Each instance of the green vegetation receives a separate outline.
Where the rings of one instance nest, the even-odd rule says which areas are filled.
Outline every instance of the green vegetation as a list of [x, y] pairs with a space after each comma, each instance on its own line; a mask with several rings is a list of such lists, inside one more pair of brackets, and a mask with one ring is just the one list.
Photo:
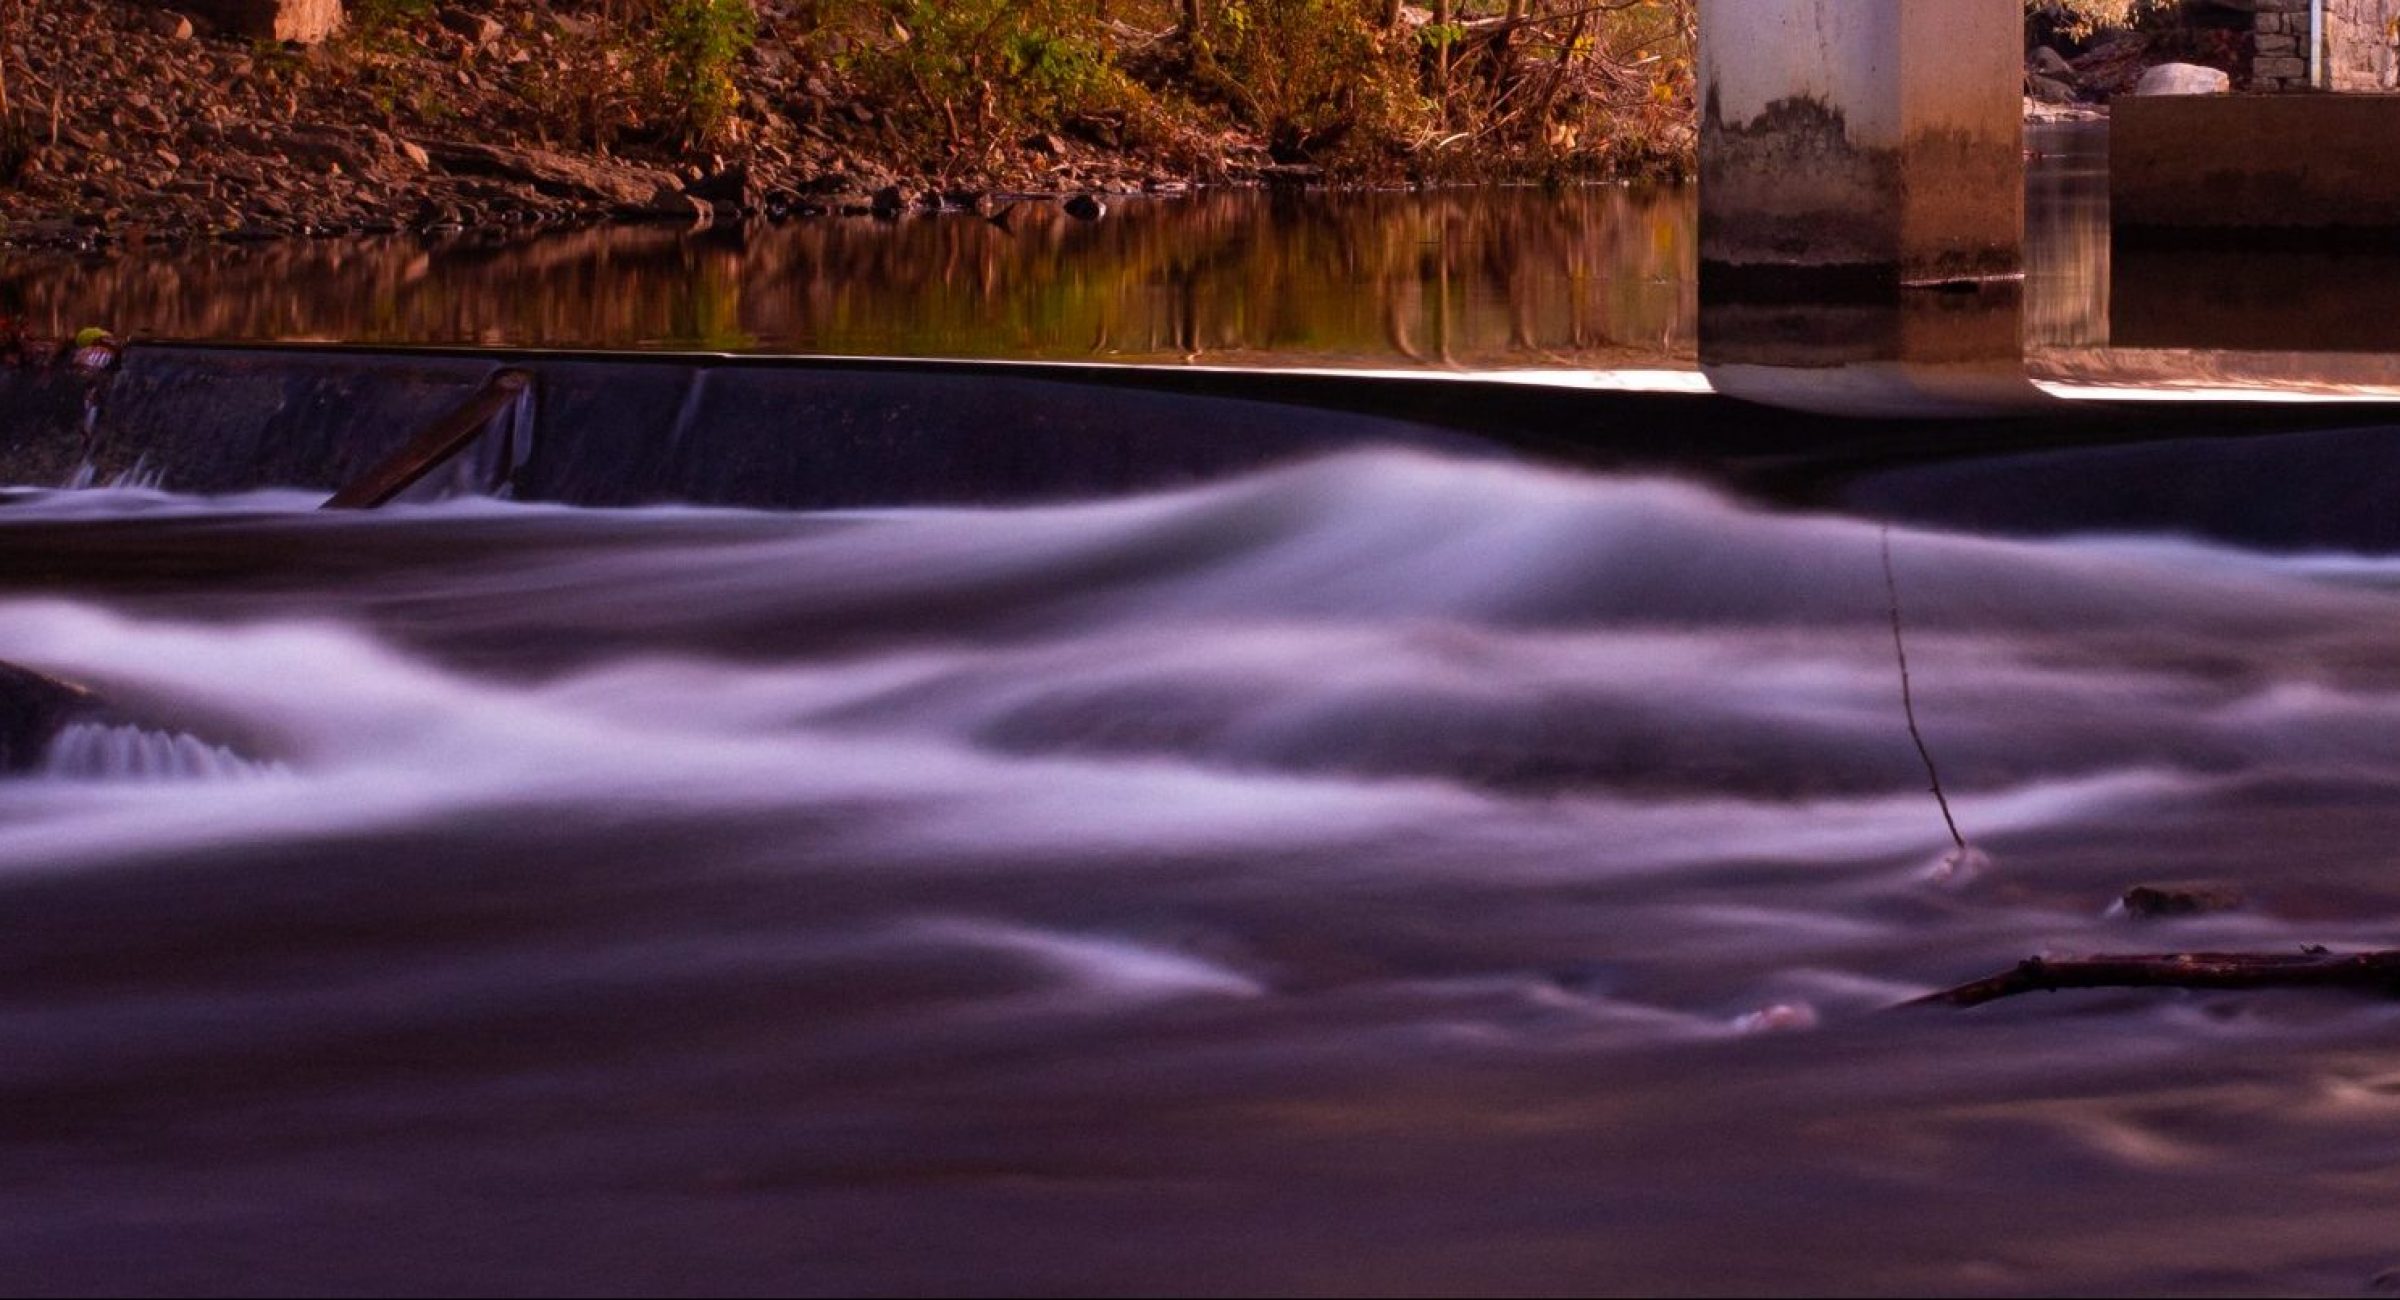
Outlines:
[[[844, 140], [864, 138], [889, 162], [935, 176], [1037, 174], [1070, 146], [1141, 154], [1172, 170], [1202, 176], [1265, 160], [1358, 181], [1685, 171], [1692, 151], [1693, 0], [1435, 0], [1430, 9], [1383, 0], [746, 0], [467, 0], [466, 10], [513, 20], [538, 49], [509, 75], [540, 138], [573, 146], [728, 151], [800, 122]], [[354, 52], [377, 58], [376, 32], [431, 27], [422, 0], [359, 0]]]
[[[934, 178], [1041, 176], [1071, 147], [1139, 154], [1163, 169], [1201, 177], [1269, 162], [1355, 181], [1684, 173], [1692, 165], [1697, 0], [1074, 0], [547, 0], [461, 0], [465, 9], [509, 20], [539, 48], [511, 77], [539, 138], [574, 147], [728, 152], [801, 129]], [[2128, 22], [2170, 0], [2027, 0], [2056, 26], [2076, 33]], [[431, 25], [429, 0], [353, 0], [361, 33]]]
[[721, 136], [740, 99], [733, 72], [756, 38], [757, 28], [751, 0], [657, 0], [651, 15], [647, 41], [668, 111], [676, 118], [687, 143], [707, 143]]
[[821, 0], [815, 32], [859, 51], [847, 60], [919, 139], [951, 154], [919, 161], [947, 165], [1057, 132], [1113, 147], [1139, 145], [1197, 159], [1231, 139], [1262, 143], [1276, 163], [1314, 165], [1359, 179], [1681, 170], [1690, 154], [1694, 0], [1627, 0], [1599, 7], [1577, 0], [1492, 0], [1419, 8], [1377, 0], [1192, 0], [1098, 3], [1088, 0]]
[[2179, 0], [2027, 0], [2028, 12], [2051, 17], [2061, 30], [2078, 37], [2088, 36], [2099, 30], [2129, 26], [2146, 13], [2170, 7]]

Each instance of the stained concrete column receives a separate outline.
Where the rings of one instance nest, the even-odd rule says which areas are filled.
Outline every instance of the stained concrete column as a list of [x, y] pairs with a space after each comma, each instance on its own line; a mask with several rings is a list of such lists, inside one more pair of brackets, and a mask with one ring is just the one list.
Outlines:
[[[1702, 361], [1721, 390], [1806, 405], [1787, 389], [1823, 390], [1835, 409], [1888, 389], [1903, 409], [1921, 389], [1934, 401], [2015, 402], [2033, 393], [2022, 377], [2019, 334], [2023, 228], [2022, 0], [1702, 0], [1700, 9]], [[1835, 309], [1822, 328], [1811, 328], [1807, 310], [1821, 304]], [[1952, 300], [1932, 305], [1918, 296], [1939, 289]]]

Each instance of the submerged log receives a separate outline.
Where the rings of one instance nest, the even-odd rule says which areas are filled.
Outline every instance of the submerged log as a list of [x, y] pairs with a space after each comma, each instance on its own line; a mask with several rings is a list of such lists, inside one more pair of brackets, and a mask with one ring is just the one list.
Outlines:
[[1901, 1006], [1938, 1005], [1970, 1007], [2026, 993], [2099, 988], [2175, 988], [2231, 990], [2279, 988], [2331, 988], [2400, 996], [2400, 949], [2336, 954], [2312, 947], [2295, 954], [2215, 953], [2123, 954], [2057, 958], [2029, 958], [2006, 972], [1904, 1002]]
[[39, 764], [58, 732], [76, 718], [97, 712], [97, 698], [87, 689], [0, 661], [0, 775], [25, 771]]

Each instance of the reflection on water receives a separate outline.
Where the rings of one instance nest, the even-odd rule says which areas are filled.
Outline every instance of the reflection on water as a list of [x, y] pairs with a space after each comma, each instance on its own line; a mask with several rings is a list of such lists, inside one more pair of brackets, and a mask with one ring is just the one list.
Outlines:
[[[1002, 226], [965, 213], [903, 220], [827, 219], [700, 232], [624, 227], [443, 242], [406, 238], [140, 251], [100, 259], [0, 253], [0, 308], [60, 334], [96, 322], [152, 337], [747, 350], [841, 354], [1478, 369], [1688, 369], [1697, 363], [1696, 192], [1689, 187], [1649, 186], [1326, 195], [1245, 191], [1122, 201], [1099, 223], [1075, 222], [1049, 203], [1020, 204]], [[2105, 123], [2028, 127], [2026, 278], [2022, 295], [1986, 295], [1992, 319], [1968, 323], [1969, 303], [1920, 306], [1877, 323], [1846, 307], [1809, 321], [1729, 317], [1743, 332], [1837, 352], [1878, 330], [1937, 353], [2022, 336], [2025, 371], [2047, 384], [2392, 395], [2400, 337], [2379, 300], [2400, 269], [2391, 254], [2313, 252], [2280, 244], [2252, 249], [2111, 249]], [[1953, 336], [1923, 343], [1928, 323]]]
[[[41, 327], [64, 332], [94, 322], [157, 337], [608, 347], [668, 347], [887, 355], [1487, 367], [1690, 366], [1697, 336], [1696, 193], [1688, 185], [1338, 195], [1247, 192], [1122, 201], [1099, 223], [1073, 221], [1049, 203], [1020, 204], [1003, 227], [964, 213], [887, 222], [852, 217], [699, 232], [624, 227], [434, 243], [408, 238], [198, 248], [83, 259], [27, 255], [0, 262], [0, 312], [24, 311]], [[2105, 131], [2087, 126], [2030, 127], [2026, 338], [2035, 346], [2104, 344], [2109, 336]]]
[[2108, 214], [2107, 139], [2105, 123], [2029, 125], [2027, 129], [2026, 273], [2024, 337], [2030, 347], [2088, 347], [2108, 344], [2110, 333], [2111, 246]]
[[609, 228], [435, 247], [407, 238], [190, 250], [89, 261], [24, 259], [0, 276], [0, 304], [62, 331], [101, 319], [124, 331], [171, 337], [743, 349], [860, 354], [1254, 362], [1277, 359], [1475, 366], [1611, 364], [1626, 357], [1689, 358], [1693, 342], [1694, 209], [1688, 189], [1606, 187], [1553, 191], [1527, 189], [1305, 196], [1241, 191], [1121, 203], [1100, 223], [1073, 221], [1051, 204], [1021, 204], [1003, 227], [964, 213], [904, 220], [825, 219], [687, 235], [663, 228]]

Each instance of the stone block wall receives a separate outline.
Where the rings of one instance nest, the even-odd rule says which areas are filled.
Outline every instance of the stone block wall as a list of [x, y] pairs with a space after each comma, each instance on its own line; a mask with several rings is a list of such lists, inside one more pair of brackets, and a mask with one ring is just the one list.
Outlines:
[[2259, 92], [2304, 89], [2309, 86], [2309, 60], [2312, 36], [2309, 0], [2251, 0], [2255, 44], [2250, 88]]
[[2369, 92], [2400, 90], [2400, 8], [2400, 0], [2326, 0], [2326, 73], [2328, 88], [2336, 91]]
[[[2400, 90], [2400, 0], [2324, 0], [2324, 89], [2342, 92], [2384, 92]], [[2310, 89], [2310, 53], [2318, 34], [2312, 31], [2310, 0], [2229, 0], [2251, 14], [2254, 54], [2249, 89], [2256, 91], [2288, 91]]]

